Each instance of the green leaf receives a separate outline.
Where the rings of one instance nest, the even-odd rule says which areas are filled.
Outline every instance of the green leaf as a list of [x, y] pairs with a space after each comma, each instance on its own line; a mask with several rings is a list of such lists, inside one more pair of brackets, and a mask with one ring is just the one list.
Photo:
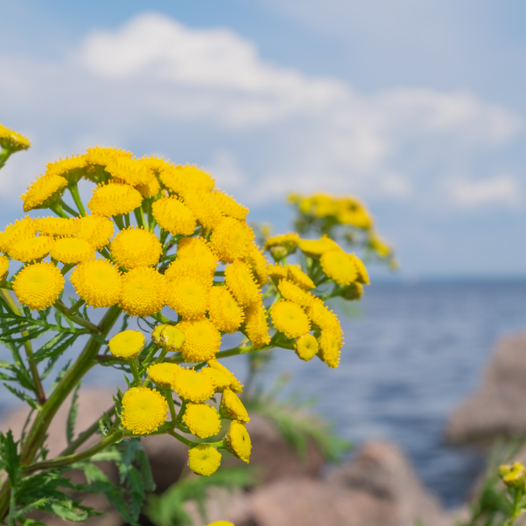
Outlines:
[[66, 437], [68, 445], [73, 441], [76, 420], [78, 413], [78, 392], [80, 388], [81, 384], [80, 381], [76, 386], [73, 392], [72, 397], [71, 405], [68, 414], [66, 426]]
[[26, 403], [30, 405], [32, 409], [37, 410], [38, 406], [37, 401], [33, 399], [28, 395], [24, 392], [20, 391], [6, 383], [2, 383], [10, 392], [16, 396], [21, 400]]
[[2, 467], [8, 475], [9, 480], [13, 488], [17, 488], [20, 475], [20, 460], [21, 456], [18, 452], [18, 442], [14, 441], [11, 430], [9, 430], [6, 435], [0, 432], [0, 456]]

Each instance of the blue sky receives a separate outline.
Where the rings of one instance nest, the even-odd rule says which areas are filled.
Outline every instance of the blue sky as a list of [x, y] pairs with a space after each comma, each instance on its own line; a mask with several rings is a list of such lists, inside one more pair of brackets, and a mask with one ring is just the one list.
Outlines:
[[355, 194], [364, 199], [377, 219], [378, 229], [397, 248], [404, 276], [526, 276], [526, 155], [524, 151], [526, 46], [524, 2], [383, 0], [253, 0], [66, 2], [0, 1], [0, 122], [32, 137], [34, 148], [11, 158], [0, 179], [0, 220], [5, 224], [21, 213], [18, 197], [33, 178], [44, 170], [45, 163], [97, 144], [117, 145], [139, 154], [160, 153], [178, 163], [195, 163], [211, 171], [220, 186], [250, 207], [252, 218], [274, 222], [277, 231], [286, 229], [290, 214], [283, 199], [287, 191], [326, 191]]

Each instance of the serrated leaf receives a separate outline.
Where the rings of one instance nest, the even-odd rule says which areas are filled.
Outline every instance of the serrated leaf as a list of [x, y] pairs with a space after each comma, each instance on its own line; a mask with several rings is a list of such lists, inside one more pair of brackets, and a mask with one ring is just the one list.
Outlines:
[[0, 433], [0, 455], [3, 469], [5, 470], [7, 474], [12, 487], [17, 488], [20, 474], [20, 459], [21, 457], [18, 452], [18, 442], [14, 442], [11, 429], [6, 434]]
[[80, 381], [76, 386], [73, 392], [72, 397], [71, 405], [68, 414], [66, 426], [66, 437], [68, 445], [73, 441], [76, 420], [78, 413], [78, 392], [80, 388], [81, 384]]
[[37, 402], [34, 400], [28, 395], [27, 394], [20, 391], [6, 383], [2, 383], [10, 392], [16, 396], [21, 400], [26, 403], [30, 405], [32, 409], [37, 410], [38, 408]]

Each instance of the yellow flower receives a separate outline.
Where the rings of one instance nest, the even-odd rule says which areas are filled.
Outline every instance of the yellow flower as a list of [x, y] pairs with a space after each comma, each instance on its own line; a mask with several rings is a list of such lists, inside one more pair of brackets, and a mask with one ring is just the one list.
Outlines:
[[313, 300], [313, 296], [309, 293], [305, 291], [295, 284], [290, 281], [285, 279], [286, 280], [281, 280], [278, 284], [278, 289], [281, 294], [285, 299], [289, 300], [298, 305], [303, 307], [307, 306], [311, 304]]
[[313, 324], [322, 329], [335, 329], [341, 332], [339, 320], [335, 314], [326, 307], [321, 299], [317, 298], [313, 298], [313, 302], [306, 307], [306, 311]]
[[133, 269], [141, 267], [149, 267], [154, 266], [158, 263], [162, 253], [162, 245], [154, 233], [138, 227], [130, 227], [117, 234], [110, 244], [110, 250], [117, 264], [122, 267], [128, 269]]
[[9, 252], [10, 257], [22, 262], [28, 262], [41, 259], [48, 255], [56, 241], [52, 238], [47, 236], [37, 236], [39, 237], [24, 238], [13, 244]]
[[253, 242], [249, 248], [248, 255], [246, 259], [249, 264], [258, 283], [261, 287], [265, 285], [268, 281], [269, 274], [268, 273], [268, 262], [266, 258], [258, 246]]
[[151, 174], [147, 167], [143, 164], [134, 159], [123, 156], [119, 156], [109, 161], [106, 165], [106, 171], [112, 175], [115, 178], [131, 186], [142, 185], [148, 184], [151, 177]]
[[30, 147], [30, 141], [24, 136], [0, 124], [0, 145], [1, 147], [14, 152], [27, 149]]
[[0, 255], [0, 282], [4, 280], [7, 276], [9, 268], [9, 260], [8, 256]]
[[143, 347], [145, 342], [145, 337], [141, 332], [132, 330], [125, 330], [114, 336], [109, 342], [110, 353], [117, 357], [127, 359], [133, 358], [139, 354]]
[[86, 160], [91, 164], [105, 166], [115, 160], [115, 159], [123, 157], [128, 158], [132, 158], [132, 154], [121, 149], [114, 147], [101, 147], [97, 146], [95, 147], [91, 147], [87, 149]]
[[108, 217], [122, 214], [126, 214], [132, 211], [141, 205], [143, 197], [135, 188], [125, 184], [115, 183], [104, 184], [99, 184], [93, 191], [93, 195], [91, 199], [87, 204], [92, 213]]
[[266, 310], [262, 303], [261, 302], [252, 304], [245, 308], [245, 331], [247, 336], [255, 347], [259, 348], [269, 343], [271, 338], [268, 332], [268, 327]]
[[215, 435], [220, 431], [221, 425], [219, 415], [216, 409], [205, 404], [194, 404], [192, 403], [187, 405], [183, 418], [183, 420], [188, 427], [190, 432], [200, 438], [207, 438]]
[[222, 371], [210, 367], [206, 367], [208, 368], [202, 369], [203, 374], [207, 375], [215, 386], [215, 392], [222, 392], [225, 388], [229, 388], [232, 382], [231, 374], [228, 374]]
[[173, 390], [177, 392], [180, 398], [186, 401], [200, 403], [209, 399], [215, 394], [215, 387], [210, 376], [202, 371], [197, 371], [180, 367], [175, 373], [172, 386]]
[[25, 266], [16, 276], [13, 285], [13, 289], [20, 303], [26, 305], [32, 309], [43, 310], [52, 305], [58, 298], [64, 287], [64, 279], [59, 269], [53, 264], [49, 262], [43, 262]]
[[333, 250], [323, 253], [320, 259], [321, 266], [326, 275], [340, 285], [348, 285], [357, 279], [358, 275], [357, 267], [351, 257], [342, 250]]
[[367, 270], [363, 262], [354, 254], [350, 254], [349, 256], [355, 265], [357, 270], [358, 276], [357, 281], [368, 286], [370, 282]]
[[83, 172], [87, 165], [86, 155], [76, 155], [74, 156], [50, 163], [46, 164], [46, 175], [52, 174], [64, 177], [69, 181], [77, 182], [82, 176]]
[[310, 320], [301, 307], [289, 301], [279, 301], [270, 308], [271, 317], [275, 328], [284, 334], [289, 338], [297, 338], [302, 336], [310, 331]]
[[122, 418], [123, 427], [128, 430], [137, 435], [148, 434], [156, 430], [165, 422], [168, 409], [168, 405], [166, 400], [158, 391], [144, 387], [135, 387], [130, 389], [123, 395], [122, 402], [123, 411]]
[[143, 184], [140, 184], [134, 187], [141, 193], [141, 195], [146, 198], [152, 198], [157, 196], [161, 192], [161, 187], [159, 182], [156, 176], [151, 173], [147, 183]]
[[132, 316], [144, 317], [152, 315], [160, 311], [164, 304], [164, 277], [157, 270], [147, 267], [142, 267], [138, 268], [134, 268], [122, 276], [122, 295], [120, 305], [123, 310]]
[[254, 280], [252, 273], [247, 267], [246, 263], [239, 261], [235, 261], [235, 262], [226, 266], [225, 271], [225, 281], [228, 288], [235, 298], [243, 307], [260, 302], [260, 298], [259, 289]]
[[376, 234], [371, 235], [369, 242], [371, 246], [376, 252], [380, 257], [387, 257], [392, 255], [392, 250], [390, 246], [381, 238]]
[[60, 196], [63, 190], [67, 185], [67, 180], [60, 176], [53, 174], [39, 176], [34, 182], [30, 184], [26, 192], [21, 197], [24, 203], [23, 207], [25, 212], [29, 211], [36, 208], [44, 208], [51, 204], [56, 199]]
[[342, 296], [346, 301], [358, 300], [362, 297], [363, 293], [363, 284], [355, 282], [345, 287], [343, 291]]
[[235, 420], [246, 423], [250, 421], [250, 418], [245, 407], [237, 395], [229, 389], [225, 389], [222, 396], [220, 411], [221, 415], [228, 419]]
[[209, 313], [210, 319], [217, 329], [221, 332], [232, 333], [236, 332], [242, 323], [244, 318], [242, 310], [226, 287], [222, 286], [213, 286], [210, 291], [210, 306]]
[[160, 172], [160, 178], [164, 185], [171, 191], [180, 195], [184, 195], [189, 190], [201, 190], [207, 192], [211, 192], [215, 185], [215, 181], [210, 175], [194, 166], [179, 166], [167, 165]]
[[175, 377], [176, 372], [180, 370], [182, 367], [176, 364], [167, 362], [168, 363], [162, 363], [154, 364], [148, 367], [147, 371], [150, 378], [154, 382], [158, 385], [164, 388], [170, 388], [174, 385]]
[[295, 233], [287, 233], [287, 234], [270, 237], [266, 240], [265, 245], [265, 250], [270, 250], [275, 247], [283, 247], [287, 254], [293, 253], [296, 249], [300, 242], [300, 238], [298, 234], [294, 232]]
[[152, 340], [156, 345], [167, 349], [170, 351], [175, 352], [181, 348], [184, 342], [185, 337], [181, 330], [177, 326], [168, 324], [157, 325], [152, 333]]
[[283, 265], [279, 264], [271, 264], [273, 265], [268, 265], [268, 272], [271, 278], [276, 279], [280, 279], [287, 278], [288, 276], [288, 267], [284, 267]]
[[299, 245], [300, 250], [306, 254], [314, 257], [318, 257], [324, 253], [331, 250], [341, 250], [338, 244], [331, 239], [324, 235], [321, 239], [317, 240], [300, 240]]
[[250, 459], [250, 455], [252, 447], [250, 437], [246, 429], [244, 424], [236, 421], [232, 421], [226, 439], [225, 445], [230, 452], [245, 462], [248, 463]]
[[333, 329], [326, 329], [321, 331], [321, 335], [318, 339], [319, 347], [318, 355], [322, 361], [326, 363], [329, 367], [334, 368], [338, 367], [340, 356], [340, 350], [343, 345], [343, 342], [341, 332]]
[[152, 212], [156, 220], [163, 229], [174, 235], [180, 234], [185, 235], [192, 235], [196, 227], [196, 218], [189, 208], [181, 201], [174, 197], [163, 197], [152, 204]]
[[35, 218], [35, 225], [37, 229], [42, 235], [61, 236], [74, 236], [79, 230], [79, 222], [75, 219], [71, 219], [52, 217], [47, 217], [43, 218]]
[[209, 361], [208, 362], [208, 366], [211, 368], [221, 372], [229, 376], [231, 380], [231, 382], [229, 386], [231, 390], [237, 393], [241, 392], [243, 387], [233, 374], [223, 365], [214, 359]]
[[8, 252], [9, 250], [15, 243], [24, 238], [30, 238], [37, 234], [37, 227], [35, 221], [28, 216], [21, 220], [16, 220], [14, 224], [8, 225], [4, 231], [0, 233], [0, 252]]
[[75, 238], [63, 238], [56, 241], [51, 251], [51, 257], [66, 264], [77, 264], [81, 262], [89, 260], [94, 254], [94, 247], [86, 240]]
[[184, 202], [193, 213], [201, 225], [207, 230], [212, 230], [221, 220], [223, 216], [220, 210], [209, 192], [197, 190], [190, 190], [184, 194]]
[[219, 209], [223, 215], [227, 216], [232, 217], [240, 221], [246, 221], [246, 216], [249, 210], [245, 207], [236, 202], [233, 198], [222, 191], [217, 189], [212, 192], [212, 195]]
[[202, 281], [192, 276], [184, 276], [172, 282], [166, 291], [165, 296], [165, 300], [166, 304], [179, 314], [183, 319], [187, 320], [196, 319], [204, 317], [209, 305], [210, 287], [205, 285]]
[[86, 240], [97, 250], [105, 246], [113, 235], [114, 231], [114, 223], [109, 218], [97, 215], [89, 215], [77, 219], [78, 231], [76, 235], [77, 238]]
[[[222, 456], [218, 450], [209, 444], [200, 444], [189, 450], [189, 457], [188, 464], [191, 470], [198, 475], [209, 476], [215, 472], [219, 468]], [[212, 523], [216, 526], [220, 526], [220, 523]], [[224, 523], [228, 525], [232, 523]]]
[[313, 335], [309, 334], [305, 334], [296, 340], [295, 351], [298, 357], [304, 361], [308, 361], [312, 359], [317, 353], [319, 349], [318, 343], [316, 339]]
[[301, 270], [298, 266], [290, 265], [287, 270], [288, 270], [288, 277], [299, 286], [304, 289], [307, 290], [315, 288], [315, 285], [311, 278]]
[[214, 228], [210, 240], [210, 247], [219, 260], [225, 263], [229, 263], [247, 256], [254, 236], [252, 229], [245, 223], [239, 221], [231, 217], [224, 217]]
[[228, 521], [225, 521], [221, 520], [219, 521], [214, 521], [214, 522], [207, 525], [208, 526], [235, 526], [234, 524]]
[[79, 264], [72, 273], [70, 280], [79, 296], [85, 301], [87, 305], [95, 307], [108, 307], [119, 303], [122, 293], [122, 278], [118, 269], [107, 260], [103, 259], [93, 259]]
[[178, 326], [185, 335], [186, 339], [181, 350], [181, 352], [186, 362], [191, 362], [198, 363], [202, 361], [207, 361], [214, 358], [219, 349], [221, 342], [221, 337], [220, 333], [209, 319], [204, 318], [194, 321], [184, 321], [179, 323]]

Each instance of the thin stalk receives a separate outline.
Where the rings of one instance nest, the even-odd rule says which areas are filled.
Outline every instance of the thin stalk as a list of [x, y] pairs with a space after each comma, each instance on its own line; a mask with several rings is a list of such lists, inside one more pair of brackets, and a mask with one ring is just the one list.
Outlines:
[[78, 217], [80, 215], [78, 211], [69, 206], [62, 198], [60, 202], [60, 203], [63, 209], [67, 212], [72, 216], [74, 217]]
[[79, 211], [82, 216], [84, 217], [86, 216], [86, 212], [85, 210], [79, 193], [77, 183], [73, 184], [68, 187], [70, 192]]
[[81, 299], [79, 299], [68, 309], [68, 313], [71, 315], [76, 313], [80, 307], [81, 307], [85, 304], [85, 300]]
[[167, 433], [168, 434], [173, 437], [180, 441], [189, 447], [192, 447], [196, 445], [196, 444], [188, 440], [174, 431], [168, 430]]
[[92, 322], [74, 314], [71, 314], [65, 304], [61, 300], [57, 300], [54, 304], [54, 307], [72, 322], [85, 328], [95, 333], [100, 333], [100, 327], [96, 326]]
[[122, 216], [118, 215], [114, 216], [113, 217], [115, 223], [121, 231], [125, 229], [123, 221]]
[[171, 421], [175, 423], [176, 419], [176, 413], [173, 399], [172, 390], [168, 388], [166, 388], [165, 390], [164, 388], [165, 398], [167, 399], [170, 411], [171, 419]]
[[0, 168], [2, 168], [5, 164], [8, 159], [13, 152], [11, 150], [7, 149], [3, 149], [0, 153]]
[[138, 366], [137, 359], [135, 356], [134, 358], [127, 360], [134, 378], [137, 387], [141, 386], [141, 380], [138, 371]]
[[147, 228], [146, 227], [145, 221], [144, 217], [143, 212], [141, 207], [139, 207], [134, 210], [134, 214], [136, 218], [139, 227]]
[[52, 211], [60, 217], [67, 219], [71, 219], [70, 218], [64, 211], [60, 203], [58, 202], [55, 203], [49, 207]]

